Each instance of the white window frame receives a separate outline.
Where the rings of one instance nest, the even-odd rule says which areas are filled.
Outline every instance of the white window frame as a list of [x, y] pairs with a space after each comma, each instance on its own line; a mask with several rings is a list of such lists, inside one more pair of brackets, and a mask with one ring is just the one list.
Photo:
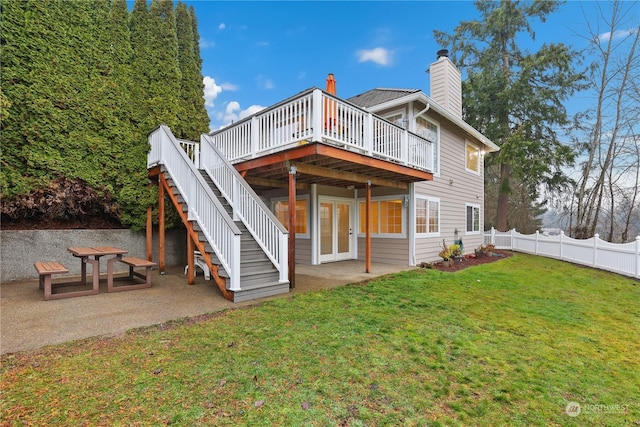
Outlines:
[[[408, 122], [406, 122], [406, 111], [403, 109], [399, 109], [384, 114], [383, 118], [388, 121], [394, 124], [403, 128], [403, 129], [407, 129], [408, 127]], [[390, 118], [400, 115], [400, 119], [401, 123], [396, 123], [396, 121], [391, 121]]]
[[[481, 206], [478, 204], [466, 203], [465, 206], [464, 217], [465, 215], [465, 234], [470, 235], [478, 234], [482, 233], [482, 225]], [[478, 213], [478, 230], [467, 231], [469, 228], [467, 212], [468, 208], [477, 209]], [[473, 229], [473, 224], [472, 227]]]
[[[407, 195], [401, 194], [402, 195], [386, 196], [379, 196], [370, 198], [372, 203], [381, 201], [394, 200], [401, 200], [401, 233], [371, 233], [371, 238], [391, 238], [404, 239], [407, 235], [407, 221], [406, 217], [407, 213], [406, 200]], [[357, 211], [357, 236], [362, 238], [366, 237], [366, 234], [360, 232], [360, 203], [366, 203], [366, 199], [360, 197], [357, 201], [356, 213]], [[380, 218], [378, 218], [378, 224], [380, 224]], [[381, 213], [379, 209], [377, 213]]]
[[[414, 206], [416, 219], [415, 224], [417, 227], [417, 220], [418, 216], [417, 211], [417, 203], [418, 199], [427, 201], [426, 225], [427, 229], [427, 233], [420, 233], [415, 230], [416, 237], [420, 238], [439, 237], [441, 233], [441, 202], [440, 198], [438, 198], [421, 194], [416, 194]], [[434, 202], [438, 203], [438, 232], [430, 232], [429, 229], [429, 212], [430, 214], [429, 205], [430, 202]]]
[[418, 119], [423, 120], [435, 126], [436, 128], [436, 140], [434, 143], [434, 147], [433, 151], [434, 155], [433, 162], [433, 175], [439, 178], [440, 174], [440, 165], [441, 143], [441, 127], [439, 122], [430, 118], [420, 116], [415, 118], [414, 130], [416, 134], [420, 135], [418, 131]]
[[[481, 148], [477, 145], [466, 140], [465, 141], [464, 162], [466, 171], [475, 175], [480, 175], [481, 171], [482, 163], [481, 165], [482, 153]], [[469, 146], [474, 148], [477, 152], [477, 170], [469, 169], [467, 161], [468, 161], [467, 151]]]
[[[308, 194], [296, 196], [296, 201], [305, 200], [307, 213], [306, 218], [306, 233], [301, 233], [295, 232], [296, 238], [305, 239], [310, 239], [310, 219], [311, 215], [310, 206], [310, 198]], [[271, 206], [271, 210], [275, 215], [275, 204], [278, 202], [282, 202], [284, 201], [289, 202], [289, 197], [278, 197], [270, 199]]]

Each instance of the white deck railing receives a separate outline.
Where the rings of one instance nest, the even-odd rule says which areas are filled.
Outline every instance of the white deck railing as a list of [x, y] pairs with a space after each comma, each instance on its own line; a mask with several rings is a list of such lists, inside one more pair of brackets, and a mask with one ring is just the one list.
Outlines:
[[202, 134], [201, 139], [201, 168], [205, 170], [233, 208], [234, 220], [241, 219], [249, 231], [254, 237], [279, 272], [281, 282], [288, 281], [288, 232], [276, 217], [267, 207], [231, 164], [213, 144], [209, 136]]
[[167, 126], [161, 125], [150, 134], [149, 141], [151, 147], [148, 156], [148, 168], [159, 165], [163, 165], [188, 205], [188, 218], [197, 222], [208, 242], [212, 247], [220, 262], [229, 275], [229, 289], [233, 291], [240, 291], [240, 266], [241, 232], [224, 209], [177, 139], [173, 135]]
[[623, 275], [640, 278], [640, 236], [633, 242], [618, 244], [607, 242], [600, 239], [598, 234], [588, 239], [580, 240], [565, 236], [563, 232], [556, 236], [548, 236], [542, 235], [538, 232], [532, 235], [523, 235], [514, 230], [506, 232], [499, 232], [492, 228], [489, 232], [484, 232], [484, 244], [494, 244], [497, 249], [505, 249], [523, 252], [558, 259], [618, 273]]
[[218, 131], [210, 135], [210, 140], [232, 164], [312, 142], [323, 142], [333, 144], [343, 148], [415, 168], [428, 171], [433, 171], [433, 142], [385, 120], [365, 110], [331, 95], [318, 89], [310, 89], [281, 103]]
[[200, 146], [198, 143], [191, 141], [179, 139], [176, 138], [180, 146], [185, 152], [190, 159], [191, 159], [198, 169], [200, 162]]

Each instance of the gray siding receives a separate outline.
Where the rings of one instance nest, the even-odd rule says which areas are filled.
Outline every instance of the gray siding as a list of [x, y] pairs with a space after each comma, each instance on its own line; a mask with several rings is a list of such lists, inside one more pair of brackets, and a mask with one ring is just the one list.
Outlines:
[[[416, 238], [416, 263], [434, 261], [439, 259], [438, 254], [442, 246], [443, 238], [448, 246], [453, 244], [456, 227], [464, 245], [466, 253], [472, 253], [474, 248], [482, 244], [484, 197], [483, 162], [481, 162], [480, 173], [476, 174], [465, 170], [465, 135], [453, 132], [451, 128], [442, 122], [440, 131], [441, 139], [441, 174], [429, 182], [420, 182], [415, 184], [415, 193], [440, 198], [440, 237]], [[480, 232], [476, 234], [466, 234], [466, 203], [480, 206]]]
[[[409, 265], [409, 244], [407, 238], [371, 238], [371, 258], [372, 262], [402, 265]], [[365, 260], [365, 238], [358, 238], [358, 260]]]
[[311, 238], [297, 238], [295, 244], [295, 251], [296, 263], [303, 264], [311, 264]]

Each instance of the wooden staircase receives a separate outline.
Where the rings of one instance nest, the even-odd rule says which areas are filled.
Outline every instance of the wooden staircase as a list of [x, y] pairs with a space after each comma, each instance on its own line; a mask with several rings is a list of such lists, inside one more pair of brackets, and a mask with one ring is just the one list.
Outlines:
[[[163, 168], [162, 174], [169, 190], [169, 195], [185, 226], [195, 242], [196, 249], [200, 251], [211, 272], [212, 278], [227, 299], [238, 302], [285, 293], [289, 292], [289, 281], [279, 281], [279, 272], [246, 227], [243, 222], [239, 220], [234, 222], [241, 232], [240, 279], [240, 290], [230, 291], [229, 286], [229, 275], [221, 264], [196, 221], [188, 220], [188, 207], [180, 192]], [[233, 214], [233, 209], [204, 170], [199, 170], [202, 176], [231, 218]]]

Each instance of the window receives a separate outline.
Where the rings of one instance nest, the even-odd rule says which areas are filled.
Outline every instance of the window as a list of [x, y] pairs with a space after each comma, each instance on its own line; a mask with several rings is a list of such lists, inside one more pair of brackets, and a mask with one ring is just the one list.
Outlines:
[[402, 111], [397, 111], [390, 114], [391, 115], [384, 116], [384, 119], [388, 121], [406, 129], [407, 125], [406, 121], [404, 120], [404, 116]]
[[433, 172], [435, 175], [439, 175], [439, 164], [440, 156], [439, 158], [440, 149], [439, 126], [435, 123], [425, 119], [419, 116], [416, 120], [416, 133], [429, 141], [433, 143]]
[[[371, 200], [371, 234], [380, 237], [399, 237], [403, 236], [403, 219], [404, 215], [403, 208], [403, 199], [391, 199], [387, 200]], [[364, 201], [359, 202], [359, 234], [366, 234], [366, 205]]]
[[[308, 221], [309, 217], [308, 212], [308, 198], [296, 199], [296, 238], [309, 238], [309, 226]], [[280, 199], [272, 201], [272, 208], [274, 213], [283, 226], [288, 230], [289, 222], [289, 204], [288, 199]]]
[[474, 173], [479, 174], [480, 172], [480, 151], [478, 147], [474, 145], [467, 142], [466, 145], [466, 165], [465, 163], [466, 170]]
[[438, 199], [435, 199], [418, 196], [416, 199], [416, 234], [420, 235], [439, 234], [439, 215], [440, 203]]
[[466, 204], [466, 229], [467, 233], [475, 233], [480, 232], [480, 205], [474, 205]]

